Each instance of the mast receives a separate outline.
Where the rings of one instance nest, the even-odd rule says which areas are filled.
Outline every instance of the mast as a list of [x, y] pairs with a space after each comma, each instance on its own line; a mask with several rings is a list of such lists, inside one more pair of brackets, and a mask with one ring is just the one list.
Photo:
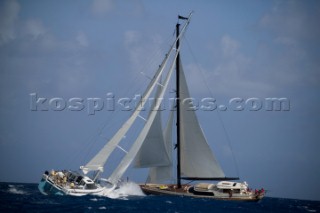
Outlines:
[[[179, 66], [180, 58], [180, 52], [178, 52], [176, 63], [176, 95], [177, 115], [177, 142], [176, 146], [177, 152], [177, 187], [180, 188], [181, 188], [181, 159], [180, 154], [181, 156], [180, 147], [180, 98], [180, 86], [179, 81], [180, 64]], [[177, 39], [176, 46], [177, 51], [179, 50], [180, 40], [179, 36], [180, 30], [180, 25], [178, 22], [176, 25], [176, 35]], [[180, 17], [181, 16], [178, 16], [178, 20]]]
[[[177, 53], [176, 64], [176, 94], [177, 116], [176, 131], [177, 142], [175, 147], [177, 150], [177, 187], [181, 189], [181, 180], [238, 180], [238, 177], [226, 177], [219, 164], [212, 153], [199, 124], [195, 112], [190, 111], [188, 115], [189, 119], [186, 119], [184, 106], [180, 104], [182, 99], [190, 97], [183, 72], [180, 59], [180, 41], [181, 35], [179, 21], [176, 25], [176, 49]], [[202, 147], [197, 150], [197, 156], [192, 161], [186, 160], [194, 153], [187, 151], [190, 146]], [[192, 11], [188, 17], [178, 16], [178, 20], [186, 20], [187, 22], [182, 31], [183, 33], [185, 28], [189, 23], [192, 15]], [[199, 170], [200, 167], [204, 167], [206, 170]], [[182, 168], [183, 170], [183, 175], [187, 177], [181, 177]], [[197, 164], [197, 169], [192, 167]], [[184, 163], [183, 168], [180, 162]], [[195, 132], [194, 134], [189, 132], [191, 131]], [[204, 154], [203, 150], [207, 150]], [[197, 137], [193, 136], [197, 134]]]
[[184, 32], [186, 26], [189, 24], [191, 16], [192, 16], [192, 12], [191, 12], [188, 17], [185, 17], [178, 15], [178, 22], [176, 25], [176, 38], [177, 40], [176, 45], [176, 49], [178, 53], [176, 61], [176, 95], [177, 115], [177, 141], [176, 145], [177, 153], [177, 187], [181, 189], [181, 161], [180, 132], [180, 76], [179, 78], [180, 72], [180, 50], [179, 52], [180, 40], [181, 36], [180, 35], [180, 28], [179, 19], [186, 20], [187, 20], [187, 22], [184, 26], [182, 30]]

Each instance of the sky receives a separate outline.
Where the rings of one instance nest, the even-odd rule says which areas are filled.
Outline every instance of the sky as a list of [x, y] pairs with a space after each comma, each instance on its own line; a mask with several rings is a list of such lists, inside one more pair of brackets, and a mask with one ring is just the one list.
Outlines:
[[[111, 93], [118, 99], [124, 97], [132, 98], [137, 94], [141, 94], [160, 63], [174, 38], [174, 31], [178, 14], [186, 16], [194, 10], [192, 19], [182, 43], [181, 55], [191, 94], [198, 100], [204, 97], [213, 97], [217, 106], [227, 106], [211, 111], [198, 111], [198, 116], [209, 143], [227, 176], [240, 176], [241, 181], [247, 181], [252, 188], [266, 188], [270, 197], [276, 197], [320, 200], [319, 190], [320, 168], [320, 114], [318, 108], [320, 101], [320, 29], [318, 25], [320, 18], [320, 1], [255, 1], [251, 0], [237, 1], [191, 1], [180, 1], [106, 0], [54, 1], [32, 0], [27, 1], [3, 0], [0, 4], [0, 89], [1, 96], [0, 113], [0, 181], [37, 183], [46, 169], [77, 169], [91, 158], [115, 132], [130, 114], [119, 105], [112, 111], [107, 101]], [[147, 175], [146, 170], [130, 168], [125, 175], [135, 182], [144, 182]], [[111, 173], [123, 155], [118, 149], [105, 167], [105, 176]], [[284, 98], [287, 103], [279, 110], [268, 108], [268, 98]], [[121, 144], [125, 149], [133, 142], [134, 138], [128, 135]], [[84, 99], [83, 106], [75, 105], [72, 98]], [[105, 100], [104, 109], [99, 108], [94, 100]], [[83, 110], [75, 110], [71, 107], [79, 107]], [[67, 104], [64, 109], [58, 104]]]

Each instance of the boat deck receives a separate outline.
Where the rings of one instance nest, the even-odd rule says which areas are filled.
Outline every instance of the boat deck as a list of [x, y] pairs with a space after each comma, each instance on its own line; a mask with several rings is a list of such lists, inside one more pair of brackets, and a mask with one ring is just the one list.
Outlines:
[[261, 200], [264, 196], [264, 194], [259, 194], [252, 196], [237, 196], [232, 197], [228, 196], [220, 197], [214, 196], [213, 193], [198, 193], [190, 192], [193, 190], [189, 190], [194, 186], [190, 185], [182, 185], [182, 187], [180, 188], [176, 188], [178, 187], [174, 184], [167, 184], [163, 185], [159, 184], [141, 184], [140, 187], [145, 194], [150, 195], [165, 195], [182, 196], [186, 196], [198, 198], [205, 198], [219, 200], [223, 200], [244, 201], [257, 201]]

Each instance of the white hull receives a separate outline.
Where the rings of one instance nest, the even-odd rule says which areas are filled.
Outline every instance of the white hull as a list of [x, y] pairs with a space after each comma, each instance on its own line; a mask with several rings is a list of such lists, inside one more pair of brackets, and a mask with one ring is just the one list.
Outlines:
[[38, 186], [39, 189], [42, 194], [47, 195], [69, 195], [74, 196], [95, 195], [102, 195], [106, 193], [108, 191], [112, 191], [115, 187], [113, 186], [110, 188], [101, 185], [97, 183], [92, 182], [91, 179], [85, 176], [81, 176], [82, 180], [83, 181], [76, 185], [74, 181], [59, 181], [55, 176], [47, 174], [43, 174], [43, 176]]

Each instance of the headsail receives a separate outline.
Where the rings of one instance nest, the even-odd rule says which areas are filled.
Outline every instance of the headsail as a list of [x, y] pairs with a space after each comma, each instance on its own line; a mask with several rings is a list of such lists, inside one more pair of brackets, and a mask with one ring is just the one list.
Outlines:
[[197, 118], [195, 112], [192, 108], [191, 98], [182, 66], [181, 61], [179, 61], [180, 71], [180, 132], [181, 166], [181, 175], [182, 177], [210, 179], [211, 178], [225, 178], [225, 175], [218, 162], [215, 158], [206, 140]]
[[162, 166], [152, 167], [149, 170], [148, 179], [147, 177], [147, 182], [152, 183], [160, 183], [164, 181], [173, 179], [173, 170], [172, 149], [172, 131], [174, 114], [174, 110], [171, 110], [168, 121], [163, 134], [164, 134], [164, 142], [163, 140], [166, 150], [166, 154], [169, 158], [170, 164], [166, 166]]
[[[109, 182], [116, 184], [122, 176], [129, 166], [137, 154], [143, 143], [150, 129], [160, 107], [161, 101], [163, 100], [164, 94], [165, 91], [168, 86], [169, 82], [170, 79], [174, 69], [174, 63], [173, 64], [172, 62], [172, 64], [166, 77], [163, 86], [159, 95], [159, 99], [160, 101], [156, 103], [153, 109], [151, 109], [150, 114], [146, 123], [144, 127], [137, 138], [127, 154], [126, 155], [122, 160], [118, 166], [114, 171], [109, 178]], [[175, 61], [177, 57], [179, 50], [177, 50], [173, 62]]]
[[117, 132], [106, 145], [102, 148], [98, 154], [93, 157], [85, 166], [80, 168], [85, 172], [86, 172], [94, 170], [98, 170], [103, 171], [103, 167], [109, 157], [124, 136], [130, 128], [141, 111], [141, 110], [146, 102], [144, 100], [148, 99], [152, 92], [155, 86], [158, 85], [158, 82], [162, 74], [167, 63], [169, 57], [172, 52], [173, 48], [173, 46], [172, 45], [168, 54], [167, 54], [152, 80], [151, 81], [141, 99], [141, 103], [137, 105], [136, 109], [134, 111], [130, 117]]
[[[155, 118], [145, 139], [140, 149], [135, 158], [134, 163], [135, 168], [143, 168], [161, 166], [166, 166], [171, 164], [165, 145], [164, 140], [162, 129], [161, 114], [159, 109], [156, 114]], [[154, 109], [158, 101], [160, 101], [159, 96], [160, 95], [162, 86], [159, 85], [151, 109]], [[151, 114], [150, 111], [148, 118], [148, 120]]]

